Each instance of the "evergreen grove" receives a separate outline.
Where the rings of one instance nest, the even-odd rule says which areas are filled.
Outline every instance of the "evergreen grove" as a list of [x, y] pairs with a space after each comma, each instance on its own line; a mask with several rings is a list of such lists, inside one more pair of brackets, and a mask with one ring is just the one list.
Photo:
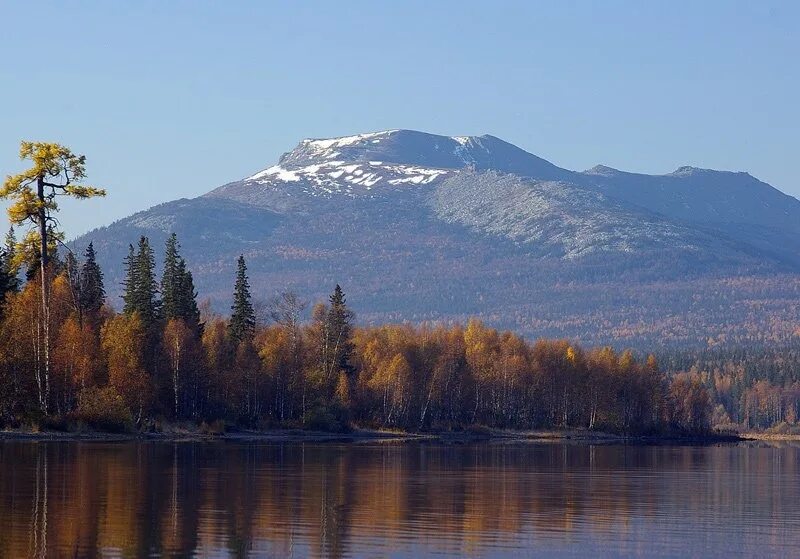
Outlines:
[[[327, 302], [316, 304], [305, 321], [306, 304], [290, 291], [272, 299], [264, 317], [256, 317], [244, 256], [238, 257], [230, 318], [199, 310], [192, 277], [174, 234], [167, 239], [160, 281], [156, 276], [156, 255], [146, 236], [130, 247], [127, 258], [122, 312], [116, 313], [105, 300], [104, 279], [91, 244], [80, 260], [69, 252], [63, 260], [53, 251], [44, 283], [33, 269], [27, 282], [20, 282], [11, 239], [0, 254], [0, 426], [32, 425], [105, 429], [151, 429], [162, 422], [213, 422], [252, 428], [295, 427], [343, 431], [353, 426], [412, 430], [461, 429], [476, 425], [509, 429], [582, 428], [624, 433], [654, 433], [668, 431], [703, 431], [709, 426], [710, 394], [694, 376], [680, 375], [667, 379], [652, 356], [640, 363], [629, 350], [620, 354], [607, 347], [586, 351], [567, 341], [539, 340], [532, 344], [510, 332], [499, 332], [471, 319], [466, 326], [414, 325], [357, 326], [343, 291], [337, 284]], [[43, 379], [41, 332], [47, 319], [51, 365]], [[42, 284], [47, 287], [50, 307], [45, 318], [38, 303]]]

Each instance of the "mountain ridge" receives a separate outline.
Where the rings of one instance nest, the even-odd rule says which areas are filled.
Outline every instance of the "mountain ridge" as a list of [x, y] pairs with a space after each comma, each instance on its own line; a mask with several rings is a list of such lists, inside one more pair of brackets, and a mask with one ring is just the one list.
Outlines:
[[[500, 326], [512, 326], [530, 334], [564, 335], [588, 342], [615, 342], [586, 320], [600, 312], [614, 328], [622, 324], [614, 305], [658, 323], [659, 305], [640, 311], [631, 307], [639, 292], [652, 291], [665, 313], [684, 317], [693, 307], [675, 294], [676, 285], [694, 282], [704, 286], [730, 278], [768, 278], [787, 273], [792, 286], [800, 265], [800, 221], [800, 201], [745, 173], [708, 170], [685, 166], [665, 175], [643, 175], [600, 166], [581, 172], [568, 170], [493, 136], [445, 136], [398, 129], [324, 139], [306, 139], [263, 170], [221, 186], [197, 198], [160, 205], [77, 239], [77, 246], [93, 239], [116, 281], [126, 246], [140, 234], [152, 235], [156, 243], [172, 227], [180, 236], [201, 292], [208, 293], [221, 311], [225, 311], [234, 254], [245, 253], [255, 287], [273, 290], [291, 287], [307, 298], [319, 298], [337, 281], [347, 284], [353, 299], [362, 301], [361, 315], [369, 320], [442, 319], [477, 314]], [[751, 312], [743, 302], [740, 310], [709, 309], [714, 324], [695, 325], [679, 336], [683, 343], [701, 343], [729, 327], [725, 323]], [[564, 284], [605, 302], [574, 301], [560, 321], [552, 311], [562, 305], [541, 296], [563, 297]], [[533, 328], [520, 309], [549, 316], [545, 326]], [[628, 298], [609, 297], [608, 284], [629, 292]], [[776, 287], [765, 300], [785, 299], [786, 287]], [[766, 322], [771, 318], [762, 311], [756, 319]], [[413, 290], [420, 290], [420, 300], [414, 301]], [[782, 324], [780, 336], [791, 335]]]

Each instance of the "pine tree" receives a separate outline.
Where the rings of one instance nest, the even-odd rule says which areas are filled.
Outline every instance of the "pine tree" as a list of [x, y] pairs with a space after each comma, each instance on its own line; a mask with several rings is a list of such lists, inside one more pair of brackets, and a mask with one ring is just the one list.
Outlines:
[[237, 273], [233, 298], [232, 313], [229, 325], [229, 334], [232, 339], [238, 342], [252, 339], [255, 329], [255, 314], [251, 299], [250, 289], [247, 274], [247, 269], [244, 257], [240, 254], [237, 264]]
[[86, 314], [90, 316], [95, 316], [103, 306], [105, 302], [105, 293], [103, 281], [103, 273], [96, 261], [96, 254], [92, 243], [90, 243], [85, 251], [84, 260], [80, 273], [81, 297], [81, 306]]

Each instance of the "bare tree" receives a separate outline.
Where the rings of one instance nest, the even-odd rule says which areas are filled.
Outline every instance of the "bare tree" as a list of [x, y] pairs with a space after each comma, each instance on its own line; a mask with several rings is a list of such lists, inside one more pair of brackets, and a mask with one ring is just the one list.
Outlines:
[[307, 302], [301, 299], [293, 291], [285, 291], [269, 301], [267, 306], [269, 318], [287, 331], [289, 338], [289, 378], [285, 379], [280, 376], [276, 379], [275, 404], [276, 410], [281, 420], [285, 420], [286, 410], [286, 394], [288, 390], [288, 385], [293, 381], [299, 381], [302, 385], [302, 400], [301, 409], [305, 412], [305, 395], [306, 389], [301, 370], [301, 341], [300, 324], [303, 313], [307, 307]]

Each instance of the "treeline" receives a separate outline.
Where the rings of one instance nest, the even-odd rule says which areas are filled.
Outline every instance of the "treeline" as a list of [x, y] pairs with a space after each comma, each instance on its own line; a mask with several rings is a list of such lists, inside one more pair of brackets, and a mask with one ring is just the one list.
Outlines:
[[795, 342], [774, 347], [770, 346], [728, 348], [692, 351], [666, 352], [659, 356], [665, 371], [687, 371], [704, 385], [712, 400], [713, 411], [711, 420], [713, 425], [723, 429], [738, 430], [764, 429], [782, 433], [800, 433], [800, 341], [795, 337]]
[[116, 313], [105, 299], [103, 276], [90, 243], [80, 262], [70, 251], [62, 261], [53, 250], [43, 282], [36, 264], [29, 264], [26, 282], [14, 267], [16, 243], [10, 237], [0, 259], [3, 304], [0, 308], [0, 423], [5, 425], [85, 423], [96, 428], [149, 428], [161, 421], [221, 422], [255, 428], [286, 426], [338, 430], [354, 426], [408, 429], [459, 429], [474, 425], [502, 428], [584, 428], [626, 433], [655, 433], [667, 430], [700, 431], [708, 428], [711, 410], [709, 393], [696, 376], [679, 375], [668, 381], [652, 355], [640, 363], [629, 350], [620, 354], [607, 347], [587, 351], [566, 341], [539, 340], [531, 344], [511, 332], [498, 332], [473, 319], [465, 327], [391, 325], [359, 328], [338, 284], [327, 302], [314, 305], [307, 319], [307, 305], [291, 292], [273, 298], [261, 318], [253, 305], [244, 257], [239, 256], [229, 319], [199, 308], [191, 272], [181, 254], [175, 234], [167, 240], [160, 280], [156, 277], [156, 256], [146, 236], [128, 250], [122, 312]]

